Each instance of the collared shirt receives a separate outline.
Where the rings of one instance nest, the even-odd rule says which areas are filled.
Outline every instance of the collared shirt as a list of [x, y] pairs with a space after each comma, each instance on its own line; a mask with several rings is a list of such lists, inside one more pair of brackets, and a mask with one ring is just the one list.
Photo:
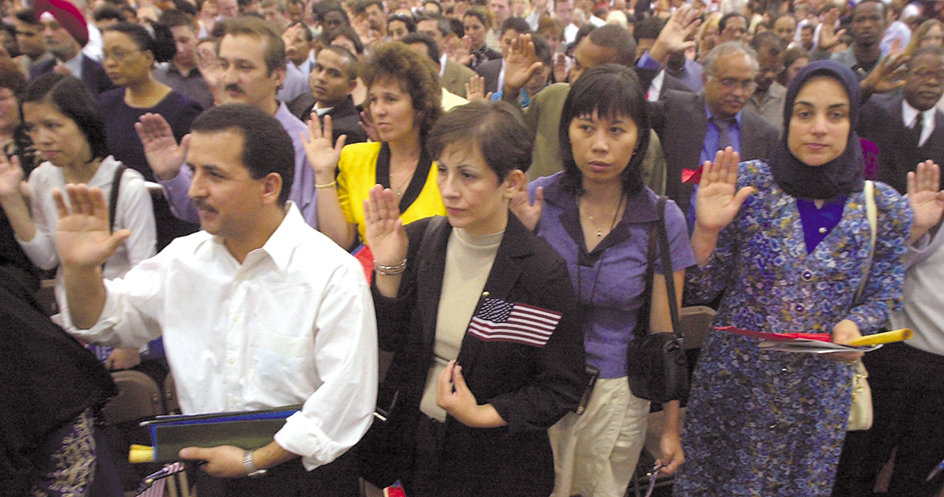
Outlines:
[[182, 73], [176, 65], [171, 62], [168, 62], [157, 65], [153, 72], [155, 79], [165, 84], [196, 101], [205, 109], [213, 108], [214, 102], [212, 92], [199, 70], [195, 68], [190, 70], [186, 75]]
[[[538, 227], [537, 234], [551, 245], [565, 260], [580, 304], [588, 308], [585, 330], [586, 362], [600, 369], [600, 378], [617, 378], [626, 376], [626, 351], [632, 338], [638, 312], [645, 300], [645, 279], [649, 229], [657, 219], [656, 204], [659, 197], [647, 187], [627, 198], [623, 216], [613, 229], [591, 252], [587, 252], [575, 197], [560, 186], [563, 171], [550, 176], [539, 178], [529, 184], [528, 189], [532, 200], [538, 186], [544, 188], [545, 201]], [[670, 199], [665, 206], [665, 221], [673, 272], [695, 265], [695, 261], [682, 212]], [[655, 262], [654, 272], [662, 275], [661, 248]]]
[[767, 122], [777, 128], [778, 132], [782, 132], [786, 89], [784, 86], [774, 81], [759, 99], [756, 92], [749, 98], [744, 108], [757, 114]]
[[657, 102], [661, 94], [661, 89], [664, 81], [665, 75], [665, 70], [660, 70], [657, 75], [653, 78], [649, 88], [648, 89], [646, 95], [646, 99], [651, 102]]
[[902, 101], [902, 115], [905, 127], [913, 130], [916, 123], [916, 120], [920, 114], [923, 120], [923, 127], [918, 146], [923, 146], [934, 131], [935, 123], [935, 106], [922, 112], [914, 108], [904, 99]]
[[63, 65], [71, 71], [71, 75], [79, 79], [82, 79], [82, 65], [83, 59], [86, 55], [80, 51], [76, 56], [71, 59], [67, 61], [62, 62]]
[[202, 231], [176, 240], [159, 254], [130, 270], [123, 279], [105, 281], [107, 297], [100, 319], [92, 328], [78, 333], [90, 341], [113, 345], [140, 345], [162, 334], [169, 364], [176, 382], [181, 408], [185, 414], [264, 409], [303, 403], [302, 411], [291, 416], [274, 439], [283, 448], [300, 456], [307, 470], [330, 462], [359, 441], [370, 425], [377, 392], [377, 340], [372, 298], [360, 264], [330, 240], [306, 226], [296, 207], [289, 202], [284, 219], [262, 247], [249, 253], [241, 265], [230, 253], [221, 239]]
[[683, 66], [678, 72], [674, 72], [667, 66], [665, 71], [672, 76], [678, 79], [688, 87], [691, 91], [696, 93], [701, 91], [703, 87], [702, 75], [703, 71], [701, 64], [691, 60], [686, 57]]
[[[295, 176], [289, 197], [298, 207], [306, 223], [317, 230], [317, 208], [314, 173], [307, 160], [303, 140], [300, 135], [308, 136], [307, 126], [289, 111], [284, 102], [279, 102], [279, 108], [274, 116], [283, 126], [293, 142], [295, 158]], [[164, 187], [164, 194], [168, 201], [175, 216], [183, 220], [194, 223], [199, 223], [199, 216], [188, 193], [192, 177], [189, 167], [185, 162], [177, 175], [173, 180], [158, 182]]]
[[448, 60], [448, 58], [447, 54], [443, 53], [440, 58], [439, 63], [440, 61], [440, 63], [439, 75], [441, 79], [444, 75], [445, 67]]
[[277, 93], [277, 98], [285, 102], [290, 102], [299, 96], [311, 92], [310, 82], [307, 74], [303, 74], [294, 64], [288, 63], [286, 66], [285, 77], [282, 86]]
[[[704, 138], [702, 151], [700, 157], [700, 162], [710, 161], [714, 161], [716, 153], [719, 149], [720, 131], [713, 121], [713, 115], [706, 103], [705, 110], [708, 124], [706, 133]], [[735, 152], [740, 152], [740, 128], [742, 112], [739, 112], [734, 116], [735, 122], [728, 127], [728, 135], [731, 141], [731, 145]]]

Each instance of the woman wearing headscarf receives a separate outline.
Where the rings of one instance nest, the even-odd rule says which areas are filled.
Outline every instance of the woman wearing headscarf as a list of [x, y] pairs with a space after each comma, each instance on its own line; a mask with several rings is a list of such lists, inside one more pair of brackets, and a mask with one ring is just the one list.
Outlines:
[[[714, 327], [732, 326], [767, 333], [828, 333], [836, 344], [877, 332], [887, 322], [890, 310], [901, 307], [903, 264], [913, 217], [907, 201], [892, 188], [877, 182], [873, 193], [877, 211], [877, 235], [873, 251], [864, 190], [862, 150], [855, 129], [860, 91], [854, 74], [842, 64], [822, 60], [799, 71], [787, 91], [784, 113], [784, 133], [767, 162], [753, 161], [738, 164], [738, 156], [729, 148], [703, 167], [692, 244], [698, 264], [686, 274], [685, 302], [708, 302], [723, 293]], [[759, 348], [757, 339], [715, 330], [708, 335], [695, 373], [682, 439], [686, 459], [675, 486], [675, 495], [829, 496], [852, 401], [853, 362], [862, 352], [846, 352], [821, 355], [778, 352]]]

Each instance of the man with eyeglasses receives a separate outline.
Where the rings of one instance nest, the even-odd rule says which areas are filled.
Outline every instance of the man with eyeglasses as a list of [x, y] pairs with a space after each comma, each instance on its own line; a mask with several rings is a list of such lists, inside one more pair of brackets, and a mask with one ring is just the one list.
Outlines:
[[[706, 57], [703, 67], [703, 91], [697, 94], [669, 90], [659, 101], [650, 103], [650, 124], [665, 145], [666, 177], [665, 194], [675, 201], [689, 216], [690, 225], [694, 222], [694, 184], [682, 182], [685, 170], [697, 170], [703, 162], [714, 159], [716, 152], [729, 146], [739, 153], [742, 160], [767, 158], [778, 138], [777, 129], [752, 111], [743, 109], [757, 87], [758, 63], [755, 51], [741, 42], [727, 42], [717, 46]], [[661, 34], [648, 53], [641, 57], [638, 64], [641, 83], [646, 87], [666, 62], [671, 50]]]
[[[931, 497], [939, 494], [944, 477], [932, 471], [944, 457], [944, 367], [944, 299], [939, 289], [944, 273], [944, 233], [939, 222], [909, 247], [905, 262], [904, 307], [891, 315], [889, 329], [909, 328], [915, 332], [910, 341], [886, 345], [862, 358], [868, 371], [875, 420], [870, 430], [847, 433], [840, 460], [833, 497], [848, 497], [869, 495], [895, 448], [894, 466], [888, 488], [888, 496]], [[919, 162], [929, 160], [944, 164], [944, 114], [934, 106], [944, 93], [944, 48], [926, 47], [915, 51], [908, 62], [901, 96], [885, 95], [872, 96], [861, 108], [857, 130], [861, 137], [874, 141], [880, 151], [878, 179], [905, 193], [908, 172], [915, 170]], [[892, 72], [895, 65], [882, 63], [875, 71]]]
[[759, 68], [755, 81], [756, 89], [745, 105], [746, 109], [754, 112], [776, 128], [778, 132], [782, 131], [784, 105], [786, 92], [786, 88], [775, 80], [783, 70], [783, 46], [779, 37], [774, 33], [767, 31], [755, 35], [751, 41], [750, 46], [756, 51]]

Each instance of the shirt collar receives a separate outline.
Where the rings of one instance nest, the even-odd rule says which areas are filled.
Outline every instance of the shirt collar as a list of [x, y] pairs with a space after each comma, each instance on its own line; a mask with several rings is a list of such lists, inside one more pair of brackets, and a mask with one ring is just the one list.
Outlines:
[[[279, 270], [283, 272], [287, 270], [295, 248], [298, 244], [300, 239], [298, 233], [308, 227], [294, 202], [286, 201], [286, 213], [282, 221], [262, 247], [250, 251], [243, 262], [243, 265], [258, 263], [260, 259], [268, 256]], [[211, 240], [220, 250], [229, 252], [225, 245], [223, 236], [212, 235]]]
[[[658, 219], [655, 209], [659, 196], [645, 186], [643, 189], [627, 198], [626, 205], [620, 224], [627, 223], [635, 224], [652, 222]], [[561, 180], [564, 173], [559, 171], [555, 180], [545, 187], [544, 196], [547, 201], [561, 208], [565, 208], [570, 203], [576, 204], [576, 196], [563, 189]]]
[[904, 99], [902, 99], [902, 116], [905, 127], [911, 127], [919, 113], [922, 115], [923, 121], [923, 125], [926, 130], [931, 124], [932, 126], [936, 107], [933, 107], [924, 111], [919, 111], [913, 107]]
[[[713, 115], [708, 106], [706, 100], [705, 105], [706, 116], [709, 123], [711, 123]], [[734, 117], [739, 128], [741, 124], [741, 118], [743, 110], [737, 113]]]

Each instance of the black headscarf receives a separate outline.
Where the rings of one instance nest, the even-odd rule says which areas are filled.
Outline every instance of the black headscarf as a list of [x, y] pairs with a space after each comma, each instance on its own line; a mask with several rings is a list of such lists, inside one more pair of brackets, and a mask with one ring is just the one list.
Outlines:
[[[775, 182], [787, 193], [795, 197], [810, 199], [828, 199], [864, 190], [863, 174], [864, 162], [860, 141], [855, 132], [859, 109], [859, 85], [855, 75], [847, 66], [835, 61], [825, 60], [810, 63], [799, 72], [790, 83], [785, 99], [784, 110], [784, 132], [771, 154], [770, 165]], [[849, 111], [850, 129], [845, 150], [838, 157], [827, 163], [819, 166], [810, 166], [797, 159], [788, 148], [789, 129], [794, 103], [801, 88], [812, 78], [817, 76], [825, 76], [834, 79], [844, 87], [849, 98], [850, 112]]]

